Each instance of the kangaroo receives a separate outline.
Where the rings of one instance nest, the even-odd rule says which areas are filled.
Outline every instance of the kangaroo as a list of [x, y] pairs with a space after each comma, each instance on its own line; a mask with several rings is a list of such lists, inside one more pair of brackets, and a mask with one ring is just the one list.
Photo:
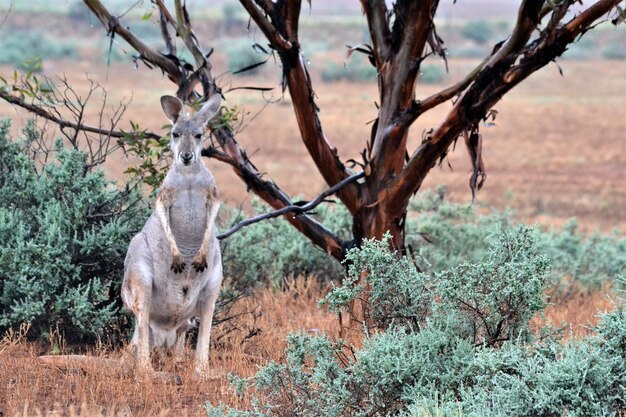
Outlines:
[[214, 224], [219, 207], [217, 186], [214, 177], [201, 161], [202, 138], [205, 125], [219, 111], [220, 95], [214, 95], [197, 114], [191, 116], [183, 114], [183, 104], [178, 98], [171, 96], [160, 97], [163, 111], [172, 124], [170, 145], [173, 155], [173, 162], [158, 192], [154, 211], [140, 232], [131, 240], [125, 260], [121, 296], [124, 304], [133, 314], [136, 320], [132, 343], [136, 370], [152, 373], [151, 352], [156, 347], [175, 348], [179, 358], [184, 347], [186, 334], [192, 316], [199, 315], [200, 323], [195, 359], [195, 372], [202, 377], [208, 377], [208, 360], [211, 328], [215, 304], [223, 277], [220, 247], [216, 235]]

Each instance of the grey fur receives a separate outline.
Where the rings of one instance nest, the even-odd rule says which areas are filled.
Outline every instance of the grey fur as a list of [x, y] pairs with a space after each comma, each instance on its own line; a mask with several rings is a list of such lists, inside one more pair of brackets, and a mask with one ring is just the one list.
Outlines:
[[202, 376], [207, 376], [210, 335], [214, 308], [222, 280], [221, 254], [214, 223], [219, 207], [216, 184], [213, 176], [200, 159], [202, 144], [202, 134], [207, 123], [219, 110], [220, 96], [215, 94], [195, 116], [184, 116], [182, 103], [176, 97], [166, 96], [161, 98], [163, 110], [173, 123], [171, 145], [174, 161], [159, 191], [155, 210], [142, 229], [131, 241], [126, 257], [122, 294], [123, 303], [136, 317], [133, 343], [136, 368], [152, 372], [150, 353], [156, 347], [176, 347], [179, 355], [183, 350], [186, 332], [190, 326], [190, 319], [196, 315], [201, 318], [195, 360], [196, 372]]

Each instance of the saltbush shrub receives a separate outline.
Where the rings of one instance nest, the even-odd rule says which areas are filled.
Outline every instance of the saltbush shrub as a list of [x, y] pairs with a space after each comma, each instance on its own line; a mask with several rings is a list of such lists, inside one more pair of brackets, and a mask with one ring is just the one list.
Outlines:
[[442, 65], [430, 64], [421, 64], [420, 69], [419, 82], [426, 84], [436, 84], [442, 82], [446, 75]]
[[41, 32], [34, 30], [16, 30], [4, 33], [0, 41], [0, 64], [11, 64], [15, 66], [20, 66], [27, 62], [31, 62], [35, 60], [42, 60], [64, 58], [74, 58], [78, 56], [78, 52], [73, 44], [59, 39], [51, 40]]
[[[440, 188], [436, 192], [426, 191], [417, 199], [411, 202], [410, 210], [419, 214], [417, 222], [409, 221], [407, 228], [407, 244], [420, 255], [415, 260], [422, 271], [433, 272], [454, 268], [464, 262], [477, 262], [485, 260], [488, 256], [489, 238], [499, 229], [505, 230], [511, 228], [514, 222], [511, 211], [496, 211], [486, 214], [478, 214], [473, 206], [465, 204], [452, 204], [445, 199], [445, 188]], [[595, 233], [588, 235], [581, 233], [575, 220], [570, 220], [563, 227], [544, 230], [537, 229], [535, 234], [539, 251], [545, 254], [550, 260], [551, 267], [548, 272], [549, 280], [554, 283], [569, 284], [576, 282], [590, 289], [597, 289], [602, 285], [616, 283], [618, 276], [626, 276], [626, 237], [618, 230], [608, 234]]]
[[[282, 287], [286, 279], [295, 276], [311, 276], [326, 281], [340, 279], [344, 271], [339, 263], [325, 254], [292, 226], [282, 219], [274, 219], [249, 225], [222, 241], [223, 262], [225, 275], [230, 277], [237, 288], [250, 288], [259, 283], [267, 283], [278, 288]], [[316, 210], [325, 225], [332, 230], [349, 230], [347, 208], [339, 206], [330, 208], [321, 206]], [[268, 206], [254, 199], [253, 206], [255, 214], [265, 213], [271, 210]], [[242, 213], [231, 210], [227, 225], [234, 224], [243, 219]]]
[[41, 167], [31, 157], [30, 145], [39, 137], [32, 124], [26, 128], [21, 139], [14, 142], [9, 135], [9, 121], [0, 123], [0, 332], [27, 322], [32, 325], [29, 335], [33, 337], [44, 337], [50, 329], [58, 330], [69, 341], [87, 341], [104, 336], [106, 328], [119, 336], [126, 321], [118, 313], [121, 305], [119, 294], [127, 245], [133, 234], [141, 228], [148, 215], [140, 195], [134, 190], [119, 189], [100, 172], [87, 167], [85, 154], [75, 149], [63, 147], [62, 142], [58, 140], [49, 154], [50, 160]]
[[[384, 330], [365, 332], [362, 345], [358, 348], [328, 337], [297, 333], [288, 337], [284, 363], [271, 362], [251, 378], [232, 378], [234, 390], [240, 394], [246, 392], [252, 397], [251, 410], [243, 411], [206, 403], [209, 417], [226, 417], [298, 415], [331, 417], [366, 416], [422, 416], [439, 415], [462, 416], [547, 416], [616, 416], [625, 411], [626, 361], [626, 310], [623, 304], [610, 313], [604, 314], [597, 328], [597, 335], [580, 340], [564, 340], [552, 329], [544, 329], [538, 339], [528, 328], [529, 318], [543, 307], [546, 261], [531, 230], [524, 226], [495, 233], [487, 261], [468, 264], [427, 277], [403, 261], [394, 261], [385, 242], [367, 241], [361, 248], [350, 251], [349, 277], [358, 271], [366, 278], [367, 287], [351, 282], [329, 294], [325, 302], [337, 309], [345, 305], [369, 290], [369, 306], [373, 309], [410, 285], [404, 275], [412, 275], [416, 278], [412, 294], [430, 305], [430, 314], [424, 312], [423, 303], [415, 308], [415, 317], [420, 316], [419, 327], [406, 320], [392, 320]], [[486, 339], [476, 338], [477, 331], [466, 331], [473, 327], [483, 327], [483, 333], [493, 332], [501, 324], [506, 336], [498, 343], [489, 343]], [[400, 311], [406, 316], [403, 306], [397, 305], [385, 311]], [[393, 277], [402, 282], [398, 287]]]
[[487, 42], [492, 38], [494, 30], [491, 22], [483, 20], [479, 20], [477, 21], [470, 21], [463, 25], [461, 29], [461, 34], [462, 36], [479, 44], [483, 44]]
[[606, 46], [602, 51], [602, 57], [607, 59], [620, 60], [626, 60], [626, 47], [623, 43], [615, 42]]
[[[234, 72], [242, 70], [248, 67], [266, 60], [268, 56], [254, 49], [251, 40], [238, 40], [236, 41], [229, 41], [225, 51], [227, 56], [228, 68], [229, 71]], [[262, 66], [259, 66], [243, 72], [243, 75], [253, 75], [259, 72]]]
[[344, 80], [350, 82], [363, 82], [375, 80], [377, 75], [377, 72], [375, 68], [367, 62], [359, 57], [354, 57], [345, 65], [334, 62], [329, 62], [322, 71], [321, 76], [323, 81], [331, 82]]

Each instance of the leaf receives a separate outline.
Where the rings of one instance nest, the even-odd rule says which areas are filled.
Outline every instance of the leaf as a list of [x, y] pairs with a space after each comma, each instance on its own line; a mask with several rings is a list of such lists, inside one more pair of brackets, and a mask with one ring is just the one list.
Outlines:
[[365, 54], [370, 58], [370, 62], [373, 62], [373, 51], [371, 46], [367, 44], [363, 43], [364, 44], [359, 44], [355, 46], [346, 45], [348, 49], [345, 56], [344, 61], [344, 67], [347, 67], [347, 62], [353, 52], [357, 51]]
[[255, 63], [240, 69], [236, 71], [232, 72], [233, 75], [242, 73], [248, 71], [249, 71], [260, 66], [264, 64], [268, 61], [269, 57], [268, 58], [268, 59]]
[[472, 192], [472, 199], [474, 202], [476, 190], [477, 191], [481, 189], [486, 179], [485, 167], [482, 158], [482, 136], [477, 129], [473, 129], [468, 135], [467, 130], [464, 134], [465, 143], [472, 165], [472, 174], [469, 181], [470, 188]]
[[150, 20], [153, 14], [153, 11], [151, 10], [142, 15], [141, 20], [145, 21]]

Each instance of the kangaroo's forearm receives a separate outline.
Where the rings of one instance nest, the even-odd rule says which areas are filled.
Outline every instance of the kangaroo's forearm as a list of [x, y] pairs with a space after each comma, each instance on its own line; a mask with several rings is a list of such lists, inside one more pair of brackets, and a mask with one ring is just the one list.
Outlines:
[[173, 194], [171, 189], [164, 189], [159, 192], [156, 203], [155, 208], [156, 213], [166, 235], [171, 251], [173, 255], [178, 255], [179, 251], [170, 225], [170, 209], [173, 199]]

